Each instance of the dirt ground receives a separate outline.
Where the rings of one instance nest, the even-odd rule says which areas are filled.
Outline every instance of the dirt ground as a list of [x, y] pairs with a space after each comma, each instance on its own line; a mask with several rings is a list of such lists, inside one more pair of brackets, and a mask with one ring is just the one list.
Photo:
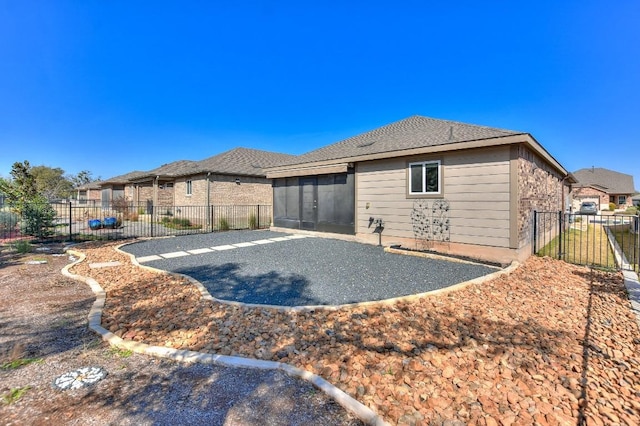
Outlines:
[[[48, 245], [46, 250], [20, 255], [2, 246], [0, 254], [0, 388], [0, 424], [5, 425], [85, 425], [96, 424], [139, 425], [150, 424], [253, 425], [360, 424], [335, 402], [306, 382], [290, 378], [282, 373], [204, 365], [188, 365], [136, 354], [108, 347], [87, 328], [87, 315], [95, 298], [87, 285], [64, 277], [59, 271], [72, 260], [57, 246]], [[91, 366], [101, 367], [107, 371], [107, 377], [91, 386], [74, 390], [59, 390], [52, 385], [55, 379], [65, 373]], [[29, 363], [22, 366], [16, 365], [20, 359]]]

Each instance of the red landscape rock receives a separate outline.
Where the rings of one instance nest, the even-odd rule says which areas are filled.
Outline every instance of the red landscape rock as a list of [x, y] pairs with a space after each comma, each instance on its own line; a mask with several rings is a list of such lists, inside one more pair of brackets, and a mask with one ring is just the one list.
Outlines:
[[[459, 422], [470, 424], [575, 424], [584, 417], [588, 424], [640, 424], [640, 332], [629, 306], [620, 274], [597, 271], [546, 258], [532, 257], [512, 274], [452, 292], [394, 304], [294, 313], [265, 308], [245, 308], [209, 302], [187, 280], [133, 266], [126, 256], [114, 251], [113, 244], [91, 244], [79, 247], [88, 257], [71, 272], [96, 279], [108, 294], [101, 324], [113, 332], [148, 344], [283, 361], [324, 377], [385, 417], [391, 423], [416, 424]], [[122, 266], [90, 270], [88, 263], [120, 261]]]

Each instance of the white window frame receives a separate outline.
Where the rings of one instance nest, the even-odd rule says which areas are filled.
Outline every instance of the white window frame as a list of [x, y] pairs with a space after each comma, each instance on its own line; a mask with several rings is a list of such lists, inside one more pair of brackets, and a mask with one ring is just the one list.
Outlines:
[[188, 180], [184, 183], [186, 183], [186, 196], [191, 196], [192, 194], [192, 180]]
[[[412, 162], [408, 164], [408, 194], [413, 196], [416, 195], [438, 195], [442, 194], [442, 169], [440, 160], [428, 160], [426, 161]], [[438, 174], [437, 178], [438, 186], [438, 191], [427, 191], [426, 176], [426, 166], [435, 164], [438, 165], [436, 169]], [[422, 185], [423, 191], [412, 191], [412, 166], [416, 166], [421, 164], [422, 168]]]
[[626, 205], [627, 197], [626, 195], [618, 195], [617, 197], [618, 205]]

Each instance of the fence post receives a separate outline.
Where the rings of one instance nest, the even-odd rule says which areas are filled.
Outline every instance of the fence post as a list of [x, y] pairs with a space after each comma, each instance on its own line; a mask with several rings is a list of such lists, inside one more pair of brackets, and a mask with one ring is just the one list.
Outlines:
[[562, 249], [563, 227], [563, 212], [560, 210], [558, 213], [558, 259], [562, 259]]
[[260, 218], [260, 206], [258, 203], [257, 208], [257, 229], [261, 229]]
[[151, 237], [154, 237], [154, 207], [153, 203], [150, 207], [149, 212], [150, 210], [150, 225]]
[[636, 244], [636, 252], [635, 257], [636, 255], [635, 262], [637, 266], [637, 267], [636, 271], [640, 271], [640, 210], [635, 213], [637, 214], [634, 225], [635, 226]]
[[73, 202], [69, 201], [69, 242], [73, 241], [72, 224], [72, 203]]
[[538, 213], [535, 209], [533, 215], [533, 254], [537, 254], [537, 229]]

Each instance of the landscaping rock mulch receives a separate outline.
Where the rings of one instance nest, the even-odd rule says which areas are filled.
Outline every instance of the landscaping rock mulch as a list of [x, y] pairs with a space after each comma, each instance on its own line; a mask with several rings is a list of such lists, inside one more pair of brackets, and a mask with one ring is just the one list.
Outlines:
[[[585, 419], [589, 424], [640, 424], [640, 332], [629, 306], [621, 275], [575, 266], [547, 258], [532, 257], [512, 274], [452, 292], [389, 305], [298, 312], [233, 306], [203, 300], [198, 290], [185, 279], [136, 267], [111, 245], [93, 244], [78, 247], [88, 258], [73, 268], [72, 273], [95, 278], [108, 293], [101, 325], [123, 338], [155, 345], [284, 362], [317, 373], [377, 412], [393, 424], [455, 424], [459, 422], [484, 425], [539, 424], [574, 424]], [[123, 265], [99, 269], [89, 269], [89, 263], [119, 261]]]

